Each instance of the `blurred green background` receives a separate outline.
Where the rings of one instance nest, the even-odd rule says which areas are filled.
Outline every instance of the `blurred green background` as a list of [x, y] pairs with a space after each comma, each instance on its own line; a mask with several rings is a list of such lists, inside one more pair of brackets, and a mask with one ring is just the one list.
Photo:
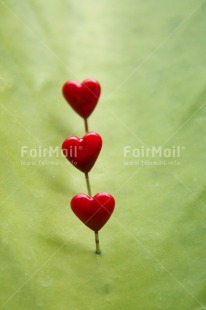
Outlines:
[[[1, 220], [0, 309], [16, 310], [41, 309], [47, 310], [140, 309], [152, 310], [161, 309], [201, 310], [206, 309], [206, 241], [205, 143], [206, 125], [205, 84], [206, 44], [205, 40], [206, 14], [206, 1], [182, 0], [146, 0], [112, 1], [78, 0], [46, 1], [34, 0], [22, 1], [6, 0], [0, 2], [0, 32], [1, 172]], [[62, 157], [37, 158], [26, 155], [21, 157], [21, 146], [35, 149], [61, 146], [62, 141], [69, 135], [84, 136], [83, 120], [67, 105], [61, 94], [61, 87], [66, 80], [74, 79], [80, 82], [89, 76], [101, 82], [102, 92], [98, 105], [89, 120], [89, 127], [103, 137], [103, 149], [90, 175], [93, 195], [104, 190], [110, 193], [116, 198], [116, 209], [110, 220], [100, 232], [100, 241], [103, 254], [99, 257], [94, 254], [94, 234], [76, 218], [69, 207], [70, 199], [77, 193], [86, 193], [84, 175], [73, 167]], [[124, 157], [124, 146], [134, 148], [163, 146], [169, 148], [181, 146], [180, 158], [142, 158]], [[150, 163], [142, 166], [141, 161]]]

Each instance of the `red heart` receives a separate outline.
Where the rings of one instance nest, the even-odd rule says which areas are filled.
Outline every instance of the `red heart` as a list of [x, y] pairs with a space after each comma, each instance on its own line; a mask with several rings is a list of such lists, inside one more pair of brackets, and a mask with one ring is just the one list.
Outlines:
[[62, 149], [64, 154], [69, 161], [77, 168], [82, 171], [82, 172], [87, 173], [90, 171], [94, 164], [100, 152], [102, 145], [102, 139], [100, 135], [94, 132], [89, 132], [81, 139], [75, 136], [69, 137], [65, 139], [62, 145]]
[[113, 212], [115, 205], [115, 201], [112, 195], [109, 194], [105, 192], [104, 192], [94, 195], [96, 196], [91, 197], [85, 194], [79, 194], [73, 197], [71, 201], [71, 207], [76, 216], [87, 226], [91, 229], [96, 232], [100, 230], [105, 224], [109, 219], [111, 215]]
[[101, 92], [101, 88], [100, 85], [96, 80], [92, 79], [86, 79], [86, 80], [81, 83], [81, 84], [75, 81], [71, 80], [66, 82], [63, 86], [62, 91], [64, 96], [66, 100], [71, 106], [81, 117], [85, 118], [85, 119], [89, 117], [92, 112], [97, 104]]

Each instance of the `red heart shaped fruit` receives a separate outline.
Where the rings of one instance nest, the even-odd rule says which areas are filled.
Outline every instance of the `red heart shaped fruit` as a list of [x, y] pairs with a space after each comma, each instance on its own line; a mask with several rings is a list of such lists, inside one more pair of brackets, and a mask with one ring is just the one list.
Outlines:
[[81, 83], [71, 80], [66, 82], [63, 86], [62, 90], [64, 97], [66, 100], [70, 105], [79, 115], [85, 119], [88, 118], [93, 111], [96, 106], [101, 92], [101, 88], [99, 83], [96, 80], [92, 79], [86, 79]]
[[87, 173], [90, 171], [94, 164], [100, 152], [102, 145], [102, 139], [100, 135], [94, 132], [88, 132], [83, 138], [79, 138], [75, 136], [72, 136], [65, 139], [62, 145], [62, 149], [64, 154], [69, 161], [77, 168], [82, 171], [82, 172]]
[[111, 215], [113, 212], [115, 205], [115, 201], [112, 195], [109, 194], [105, 192], [103, 192], [95, 195], [96, 196], [91, 197], [85, 194], [79, 194], [73, 197], [71, 201], [71, 207], [76, 216], [88, 227], [94, 231], [97, 232], [104, 226], [109, 219]]

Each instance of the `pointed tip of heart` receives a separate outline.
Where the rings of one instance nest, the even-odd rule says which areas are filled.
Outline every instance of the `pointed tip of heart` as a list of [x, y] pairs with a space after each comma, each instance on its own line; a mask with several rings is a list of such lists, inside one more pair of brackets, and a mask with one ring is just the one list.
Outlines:
[[66, 100], [75, 111], [77, 113], [82, 117], [85, 119], [89, 117], [93, 111], [96, 106], [100, 96], [101, 92], [101, 87], [99, 82], [94, 79], [90, 78], [89, 78], [80, 83], [78, 82], [73, 80], [69, 80], [65, 82], [62, 88], [62, 92], [64, 97]]

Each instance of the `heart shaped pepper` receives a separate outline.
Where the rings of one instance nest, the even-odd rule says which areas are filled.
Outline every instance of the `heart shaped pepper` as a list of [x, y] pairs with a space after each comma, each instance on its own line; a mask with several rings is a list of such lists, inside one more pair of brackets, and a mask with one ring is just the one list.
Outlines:
[[96, 80], [92, 79], [87, 79], [80, 83], [76, 81], [71, 80], [66, 82], [63, 86], [62, 91], [63, 95], [66, 100], [70, 105], [79, 115], [85, 119], [87, 119], [91, 114], [96, 106], [101, 92], [101, 88], [99, 83]]
[[66, 157], [76, 168], [85, 173], [87, 173], [91, 170], [93, 166], [96, 161], [101, 149], [102, 145], [102, 139], [100, 135], [94, 132], [88, 132], [83, 138], [79, 138], [75, 136], [72, 136], [65, 139], [62, 145], [62, 149], [64, 154]]
[[71, 207], [76, 216], [88, 227], [94, 231], [97, 232], [104, 226], [109, 219], [114, 210], [115, 205], [115, 201], [112, 195], [109, 194], [105, 192], [104, 192], [94, 195], [96, 196], [91, 197], [85, 194], [79, 194], [73, 197], [71, 201]]

